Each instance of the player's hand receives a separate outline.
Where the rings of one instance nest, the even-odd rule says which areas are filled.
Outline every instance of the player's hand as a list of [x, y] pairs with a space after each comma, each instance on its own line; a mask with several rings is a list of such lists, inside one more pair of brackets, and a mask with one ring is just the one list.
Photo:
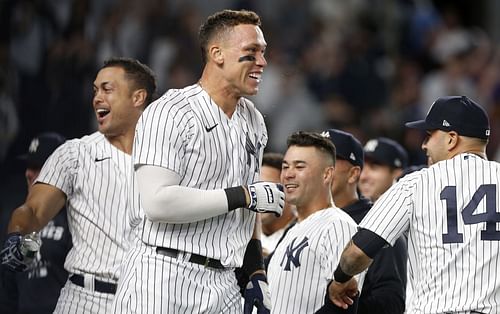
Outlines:
[[2, 265], [6, 266], [7, 268], [17, 272], [21, 272], [27, 269], [27, 268], [32, 261], [24, 257], [20, 249], [21, 242], [22, 236], [18, 233], [10, 233], [8, 237], [0, 254], [0, 258]]
[[357, 282], [355, 278], [351, 278], [350, 280], [344, 283], [340, 283], [335, 281], [335, 280], [329, 285], [328, 290], [329, 297], [332, 302], [339, 307], [346, 309], [353, 304], [354, 300], [358, 293], [358, 286]]
[[244, 314], [251, 314], [254, 306], [257, 308], [257, 314], [269, 314], [271, 309], [271, 302], [269, 289], [266, 276], [262, 273], [256, 273], [250, 277], [250, 280], [247, 285], [245, 290], [244, 297], [245, 301], [244, 304]]
[[274, 213], [277, 217], [281, 216], [283, 210], [284, 204], [285, 195], [283, 191], [283, 186], [280, 184], [269, 182], [257, 182], [246, 186], [250, 197], [250, 203], [248, 207], [250, 210], [255, 211], [261, 213]]

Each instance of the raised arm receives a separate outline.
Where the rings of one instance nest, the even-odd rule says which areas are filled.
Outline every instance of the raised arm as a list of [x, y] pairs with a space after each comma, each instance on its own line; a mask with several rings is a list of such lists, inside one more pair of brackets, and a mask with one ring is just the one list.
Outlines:
[[17, 232], [21, 234], [26, 234], [35, 231], [41, 230], [50, 220], [56, 216], [58, 212], [62, 209], [66, 201], [66, 196], [62, 191], [55, 187], [44, 183], [36, 183], [30, 191], [24, 203], [13, 211], [8, 227], [8, 232], [10, 233]]

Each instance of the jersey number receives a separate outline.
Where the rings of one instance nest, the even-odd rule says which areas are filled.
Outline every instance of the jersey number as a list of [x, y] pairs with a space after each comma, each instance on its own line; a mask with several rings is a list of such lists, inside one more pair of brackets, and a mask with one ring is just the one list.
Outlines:
[[[496, 212], [497, 205], [496, 202], [496, 185], [492, 184], [487, 184], [479, 186], [469, 203], [464, 207], [461, 213], [464, 224], [474, 224], [486, 222], [486, 229], [481, 231], [481, 240], [500, 240], [500, 232], [496, 226], [499, 221], [500, 223], [500, 213]], [[457, 203], [456, 186], [446, 186], [440, 194], [441, 200], [446, 200], [447, 212], [447, 222], [448, 232], [443, 234], [442, 237], [443, 243], [463, 243], [463, 234], [458, 232], [457, 225]], [[474, 213], [474, 212], [483, 198], [486, 198], [486, 213]]]

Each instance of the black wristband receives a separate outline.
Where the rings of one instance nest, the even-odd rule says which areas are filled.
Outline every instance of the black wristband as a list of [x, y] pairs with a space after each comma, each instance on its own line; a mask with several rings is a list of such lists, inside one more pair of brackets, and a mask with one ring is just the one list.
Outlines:
[[350, 280], [350, 279], [354, 276], [346, 274], [342, 269], [341, 270], [340, 263], [334, 272], [334, 280], [340, 283], [344, 283]]
[[245, 273], [249, 276], [258, 270], [265, 270], [264, 263], [262, 253], [262, 248], [261, 241], [257, 239], [251, 239], [248, 244], [245, 253], [242, 267]]
[[224, 189], [226, 196], [228, 204], [228, 211], [234, 210], [234, 209], [246, 207], [247, 205], [245, 189], [243, 186], [239, 186], [235, 187], [232, 187]]

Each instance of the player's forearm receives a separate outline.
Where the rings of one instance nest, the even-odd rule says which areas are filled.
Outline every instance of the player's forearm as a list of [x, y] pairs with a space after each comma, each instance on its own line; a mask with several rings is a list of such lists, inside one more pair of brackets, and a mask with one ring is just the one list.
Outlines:
[[373, 260], [368, 256], [359, 248], [351, 241], [346, 248], [342, 254], [340, 261], [340, 267], [345, 274], [352, 276], [356, 275], [360, 273], [368, 267]]
[[62, 191], [55, 187], [48, 184], [38, 183], [32, 187], [28, 196], [24, 204], [14, 210], [8, 228], [8, 232], [20, 232], [22, 235], [33, 231], [38, 231], [44, 227], [61, 209], [64, 205], [66, 201], [66, 196]]
[[149, 220], [170, 223], [187, 223], [207, 219], [216, 216], [224, 214], [228, 212], [228, 205], [225, 192], [221, 189], [217, 190], [202, 190], [179, 186], [168, 186], [158, 190], [156, 193], [142, 193], [141, 198], [145, 213]]
[[35, 215], [35, 210], [26, 204], [24, 204], [17, 208], [16, 208], [12, 214], [8, 227], [8, 233], [17, 232], [24, 234], [39, 230], [43, 228], [45, 224]]

